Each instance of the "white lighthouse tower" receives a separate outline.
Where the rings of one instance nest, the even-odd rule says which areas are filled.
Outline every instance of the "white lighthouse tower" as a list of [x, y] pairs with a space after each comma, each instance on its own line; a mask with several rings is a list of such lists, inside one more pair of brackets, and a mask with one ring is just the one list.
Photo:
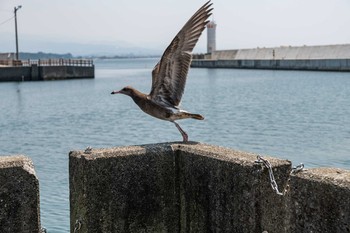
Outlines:
[[211, 54], [212, 52], [216, 50], [216, 28], [217, 24], [212, 19], [207, 25], [207, 53]]

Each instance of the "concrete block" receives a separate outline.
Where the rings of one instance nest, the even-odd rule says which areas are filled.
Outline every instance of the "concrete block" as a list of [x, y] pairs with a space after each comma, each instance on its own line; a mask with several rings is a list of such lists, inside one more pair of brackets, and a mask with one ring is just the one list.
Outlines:
[[[283, 206], [283, 198], [278, 196], [272, 191], [269, 180], [267, 170], [262, 168], [261, 165], [255, 163], [256, 158], [255, 154], [202, 144], [187, 145], [182, 144], [177, 147], [178, 155], [177, 164], [178, 168], [180, 192], [180, 220], [181, 232], [262, 232], [266, 230], [270, 231], [284, 225], [286, 212]], [[278, 183], [283, 188], [287, 180], [290, 169], [290, 162], [268, 157], [269, 161], [275, 169], [275, 176]]]
[[[92, 150], [90, 154], [79, 151], [71, 152], [69, 159], [70, 181], [71, 231], [73, 232], [76, 221], [81, 221], [81, 232], [260, 232], [278, 227], [285, 223], [285, 210], [283, 200], [273, 192], [269, 183], [267, 170], [255, 163], [256, 155], [248, 153], [235, 151], [225, 148], [192, 142], [187, 144], [177, 143], [171, 143]], [[268, 158], [275, 169], [275, 176], [279, 185], [283, 187], [287, 179], [290, 169], [290, 161]]]
[[71, 232], [73, 232], [76, 221], [81, 221], [81, 232], [178, 232], [179, 213], [177, 200], [178, 192], [176, 184], [175, 156], [170, 144], [161, 144], [159, 145], [134, 146], [109, 149], [93, 150], [91, 154], [86, 154], [82, 151], [71, 152], [69, 157], [70, 187]]
[[296, 176], [292, 176], [290, 185], [291, 189], [289, 203], [285, 206], [289, 211], [290, 216], [289, 217], [291, 222], [289, 232], [336, 232], [341, 233], [350, 232], [350, 171], [333, 168], [316, 168], [297, 174]]
[[22, 81], [27, 81], [31, 79], [31, 68], [29, 67], [0, 67], [0, 82], [17, 81], [15, 82]]
[[28, 158], [19, 154], [18, 156], [0, 156], [0, 232], [4, 233], [9, 232], [39, 232], [41, 228], [40, 223], [39, 194], [39, 183], [35, 173], [32, 161]]

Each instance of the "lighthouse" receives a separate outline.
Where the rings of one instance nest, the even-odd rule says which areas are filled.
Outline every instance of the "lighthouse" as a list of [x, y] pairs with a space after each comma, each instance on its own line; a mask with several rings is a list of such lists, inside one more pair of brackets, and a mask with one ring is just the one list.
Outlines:
[[211, 54], [212, 52], [216, 50], [216, 28], [217, 24], [212, 19], [207, 25], [207, 53]]

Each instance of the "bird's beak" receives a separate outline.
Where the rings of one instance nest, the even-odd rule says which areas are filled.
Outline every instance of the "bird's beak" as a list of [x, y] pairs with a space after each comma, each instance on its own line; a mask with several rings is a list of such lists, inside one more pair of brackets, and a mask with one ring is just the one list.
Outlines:
[[121, 92], [119, 91], [112, 91], [111, 94], [119, 94]]

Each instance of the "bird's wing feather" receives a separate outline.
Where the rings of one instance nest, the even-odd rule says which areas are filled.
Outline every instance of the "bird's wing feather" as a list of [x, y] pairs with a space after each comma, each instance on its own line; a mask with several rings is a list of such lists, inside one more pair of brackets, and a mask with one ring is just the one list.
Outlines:
[[179, 106], [186, 82], [187, 75], [190, 65], [192, 57], [192, 51], [205, 27], [208, 22], [207, 20], [211, 13], [212, 8], [210, 8], [212, 4], [209, 1], [201, 7], [189, 20], [183, 27], [175, 37], [165, 51], [161, 59], [154, 68], [152, 72], [152, 88], [149, 96], [154, 101], [160, 104], [174, 106]]

